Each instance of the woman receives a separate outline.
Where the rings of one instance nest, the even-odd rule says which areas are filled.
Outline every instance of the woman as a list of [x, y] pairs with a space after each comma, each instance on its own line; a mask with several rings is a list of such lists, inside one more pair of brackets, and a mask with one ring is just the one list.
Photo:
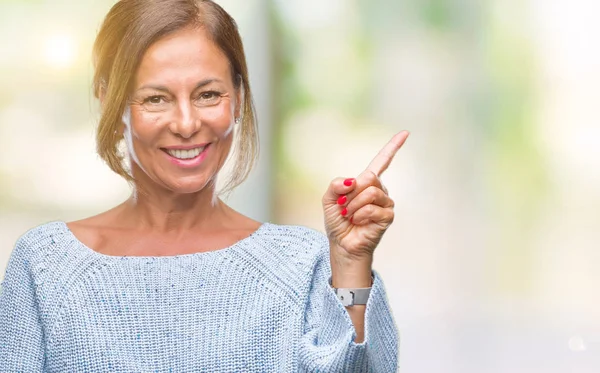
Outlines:
[[[229, 191], [244, 180], [256, 155], [257, 139], [254, 110], [243, 48], [235, 23], [223, 9], [210, 0], [121, 0], [109, 11], [95, 43], [95, 92], [103, 107], [97, 135], [98, 152], [111, 168], [132, 184], [132, 198], [102, 214], [75, 222], [54, 221], [32, 229], [18, 240], [8, 265], [0, 298], [0, 372], [396, 372], [398, 337], [380, 277], [371, 268], [374, 249], [393, 218], [393, 202], [378, 179], [408, 136], [407, 131], [396, 135], [358, 178], [334, 179], [323, 198], [327, 236], [303, 227], [259, 223], [233, 210], [220, 200], [214, 185], [235, 141], [235, 168], [226, 185]], [[126, 143], [127, 155], [119, 153], [121, 141]]]

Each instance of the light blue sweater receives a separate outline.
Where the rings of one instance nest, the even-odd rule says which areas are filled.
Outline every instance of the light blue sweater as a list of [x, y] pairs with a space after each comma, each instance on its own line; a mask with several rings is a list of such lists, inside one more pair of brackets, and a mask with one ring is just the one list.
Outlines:
[[0, 295], [0, 372], [278, 372], [397, 372], [398, 336], [380, 276], [374, 271], [374, 283], [366, 309], [365, 342], [354, 343], [355, 331], [346, 309], [337, 298], [328, 282], [330, 275], [328, 241], [324, 235], [308, 228], [265, 223], [252, 235], [225, 249], [209, 252], [162, 257], [111, 256], [98, 253], [79, 242], [64, 222], [56, 221], [31, 229], [19, 239], [10, 257]]

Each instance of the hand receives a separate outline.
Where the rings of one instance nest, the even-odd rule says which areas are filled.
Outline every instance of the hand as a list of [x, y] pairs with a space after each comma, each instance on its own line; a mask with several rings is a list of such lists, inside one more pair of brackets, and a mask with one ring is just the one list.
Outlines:
[[390, 141], [378, 154], [364, 171], [355, 179], [338, 178], [332, 181], [322, 200], [325, 219], [325, 228], [330, 242], [332, 258], [338, 263], [371, 261], [375, 249], [383, 235], [394, 219], [394, 202], [389, 196], [379, 177], [387, 169], [395, 155], [405, 142], [409, 135], [408, 131], [402, 131], [394, 136]]

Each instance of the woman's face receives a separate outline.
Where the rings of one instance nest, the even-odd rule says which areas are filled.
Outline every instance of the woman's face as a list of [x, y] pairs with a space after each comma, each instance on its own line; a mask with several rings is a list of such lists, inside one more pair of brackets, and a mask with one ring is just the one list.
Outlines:
[[147, 179], [168, 190], [180, 193], [192, 193], [202, 190], [208, 183], [215, 182], [215, 178], [230, 152], [236, 115], [239, 116], [240, 92], [234, 85], [228, 59], [218, 47], [206, 37], [204, 31], [191, 28], [186, 28], [165, 37], [156, 42], [145, 52], [135, 78], [129, 106], [123, 118], [125, 125], [124, 134], [131, 157], [134, 176], [138, 168], [147, 175]]

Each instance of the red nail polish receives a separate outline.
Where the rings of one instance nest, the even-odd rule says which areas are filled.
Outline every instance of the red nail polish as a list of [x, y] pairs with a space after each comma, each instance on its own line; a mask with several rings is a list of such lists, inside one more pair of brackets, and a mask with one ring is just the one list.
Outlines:
[[344, 205], [347, 201], [347, 196], [343, 195], [345, 196], [342, 196], [338, 199], [337, 204], [340, 205]]
[[353, 215], [350, 219], [350, 223], [353, 224]]
[[347, 179], [344, 181], [344, 185], [348, 187], [351, 186], [352, 186], [352, 185], [354, 181], [354, 180], [352, 177], [351, 179]]
[[346, 216], [348, 213], [348, 212], [347, 208], [344, 208], [341, 213], [342, 216]]

